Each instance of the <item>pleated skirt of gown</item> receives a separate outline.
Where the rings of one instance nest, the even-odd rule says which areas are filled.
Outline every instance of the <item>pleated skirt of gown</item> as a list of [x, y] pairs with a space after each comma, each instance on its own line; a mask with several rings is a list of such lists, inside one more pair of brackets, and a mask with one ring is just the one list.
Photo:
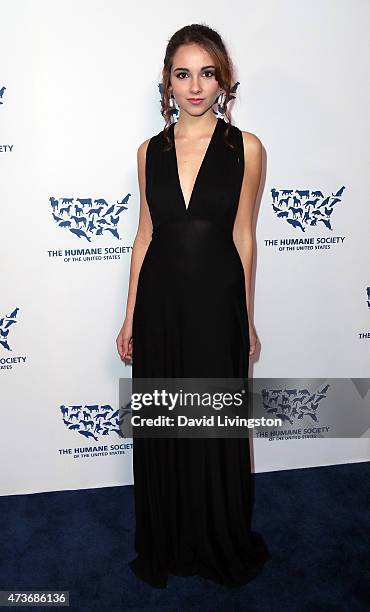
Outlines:
[[[168, 574], [202, 576], [224, 586], [237, 587], [246, 583], [259, 573], [270, 554], [261, 535], [251, 531], [253, 492], [248, 438], [133, 438], [134, 493], [136, 522], [135, 545], [137, 556], [128, 564], [136, 575], [152, 586], [162, 588], [167, 585]], [[217, 231], [212, 224], [194, 220], [193, 223], [163, 226], [152, 239], [140, 272], [133, 323], [133, 377], [248, 377], [249, 342], [243, 268], [231, 238]]]

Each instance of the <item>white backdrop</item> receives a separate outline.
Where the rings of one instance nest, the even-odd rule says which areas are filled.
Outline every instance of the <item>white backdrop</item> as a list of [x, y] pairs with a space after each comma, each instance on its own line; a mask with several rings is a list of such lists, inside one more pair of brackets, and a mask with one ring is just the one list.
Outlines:
[[[370, 284], [368, 227], [370, 222], [369, 191], [369, 38], [370, 4], [366, 1], [248, 1], [225, 5], [219, 1], [187, 2], [170, 12], [164, 1], [129, 4], [119, 0], [36, 0], [0, 1], [0, 221], [1, 225], [0, 362], [2, 443], [0, 491], [1, 495], [132, 484], [132, 441], [120, 439], [114, 429], [119, 377], [131, 377], [131, 368], [123, 364], [116, 353], [115, 339], [124, 318], [131, 250], [139, 213], [136, 155], [139, 144], [162, 128], [158, 87], [166, 43], [172, 33], [185, 24], [201, 22], [217, 29], [224, 38], [236, 66], [239, 85], [232, 121], [241, 129], [259, 135], [265, 150], [264, 174], [257, 208], [254, 318], [262, 349], [251, 365], [251, 377], [275, 377], [326, 378], [369, 377], [370, 310], [365, 291]], [[370, 439], [365, 431], [360, 438], [253, 441], [253, 459], [256, 472], [370, 460]], [[296, 228], [287, 219], [303, 219], [290, 206], [307, 211], [307, 200], [313, 201], [310, 211], [333, 210], [322, 217], [331, 224], [303, 222]], [[282, 247], [281, 240], [312, 239], [312, 248]], [[92, 222], [87, 233], [71, 232], [74, 227], [83, 231], [81, 216]], [[335, 391], [328, 403], [335, 406]]]

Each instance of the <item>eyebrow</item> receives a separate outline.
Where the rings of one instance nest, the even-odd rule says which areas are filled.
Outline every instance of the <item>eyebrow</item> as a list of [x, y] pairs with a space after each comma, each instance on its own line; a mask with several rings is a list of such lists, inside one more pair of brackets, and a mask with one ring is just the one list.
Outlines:
[[[207, 66], [203, 66], [201, 69], [202, 71], [208, 68], [215, 68], [215, 66], [213, 65], [209, 65]], [[184, 68], [178, 67], [179, 68], [174, 68], [174, 71], [178, 70], [185, 71], [189, 71], [189, 69], [188, 68]]]

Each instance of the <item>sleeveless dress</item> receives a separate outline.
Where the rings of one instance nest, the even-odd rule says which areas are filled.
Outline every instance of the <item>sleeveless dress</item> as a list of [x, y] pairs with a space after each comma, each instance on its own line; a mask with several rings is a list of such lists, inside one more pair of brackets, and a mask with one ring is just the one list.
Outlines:
[[[228, 138], [235, 148], [229, 147], [223, 140], [226, 121], [218, 118], [196, 179], [188, 207], [185, 202], [179, 180], [173, 122], [168, 131], [173, 146], [166, 152], [163, 130], [149, 140], [146, 156], [146, 195], [153, 226], [153, 235], [140, 270], [133, 319], [133, 350], [132, 377], [247, 377], [249, 358], [248, 314], [246, 304], [244, 271], [232, 234], [244, 172], [243, 133], [231, 123]], [[154, 587], [166, 588], [169, 573], [181, 576], [198, 575], [229, 587], [241, 586], [257, 575], [270, 555], [261, 535], [251, 530], [252, 491], [250, 477], [249, 438], [139, 438], [133, 437], [134, 496], [136, 521], [135, 544], [137, 555], [128, 565], [136, 576]]]

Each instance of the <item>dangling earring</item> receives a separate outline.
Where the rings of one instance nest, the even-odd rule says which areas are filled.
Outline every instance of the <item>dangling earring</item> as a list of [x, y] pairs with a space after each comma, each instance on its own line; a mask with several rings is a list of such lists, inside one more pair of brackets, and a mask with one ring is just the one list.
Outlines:
[[226, 105], [226, 94], [222, 89], [217, 99], [217, 103], [219, 111], [220, 112], [223, 114], [224, 114]]
[[216, 105], [216, 110], [213, 110], [216, 116], [220, 118], [224, 118], [224, 116], [226, 108], [226, 93], [222, 90], [221, 90], [218, 96], [215, 100], [214, 105]]
[[171, 114], [175, 116], [176, 116], [179, 114], [179, 110], [180, 110], [178, 105], [172, 92], [171, 92], [169, 100], [169, 105], [171, 110]]
[[[178, 115], [180, 110], [174, 97], [172, 91], [170, 94], [169, 100], [169, 104], [171, 115]], [[160, 93], [161, 99], [161, 104], [163, 110], [164, 102], [164, 98], [163, 94], [164, 90], [162, 81], [158, 83], [158, 88]]]
[[227, 105], [231, 100], [236, 98], [235, 94], [238, 86], [241, 83], [237, 81], [232, 87], [230, 90], [230, 94], [228, 98], [227, 99], [226, 94], [227, 93], [222, 90], [221, 90], [217, 99], [216, 98], [217, 106], [217, 111], [221, 116], [222, 117], [225, 113]]

